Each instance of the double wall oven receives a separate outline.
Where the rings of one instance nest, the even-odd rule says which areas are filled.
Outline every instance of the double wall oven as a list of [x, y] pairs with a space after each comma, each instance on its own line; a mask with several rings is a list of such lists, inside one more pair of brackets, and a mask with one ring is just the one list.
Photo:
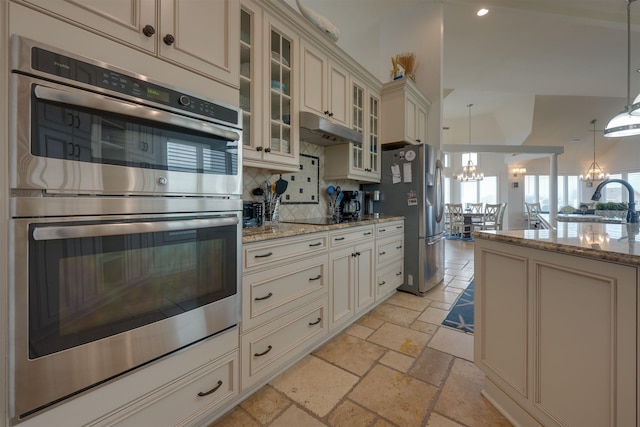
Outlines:
[[199, 97], [109, 64], [79, 56], [16, 36], [12, 38], [10, 169], [11, 218], [10, 223], [10, 347], [11, 417], [14, 424], [84, 391], [236, 325], [240, 318], [240, 276], [242, 195], [242, 138], [240, 109]]

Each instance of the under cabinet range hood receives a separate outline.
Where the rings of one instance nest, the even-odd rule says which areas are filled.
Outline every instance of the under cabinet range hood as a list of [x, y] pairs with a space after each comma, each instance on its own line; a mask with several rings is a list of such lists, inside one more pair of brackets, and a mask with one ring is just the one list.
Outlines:
[[304, 111], [299, 114], [300, 122], [300, 139], [306, 142], [322, 146], [327, 146], [353, 142], [361, 144], [363, 138], [361, 133], [357, 131], [331, 121], [329, 119], [313, 113]]

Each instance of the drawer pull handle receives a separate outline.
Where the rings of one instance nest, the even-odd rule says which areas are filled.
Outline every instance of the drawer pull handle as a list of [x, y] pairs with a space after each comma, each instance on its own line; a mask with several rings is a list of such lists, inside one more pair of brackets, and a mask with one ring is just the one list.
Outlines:
[[311, 322], [310, 321], [309, 326], [313, 326], [319, 324], [321, 322], [321, 318], [319, 317], [318, 316], [317, 321], [313, 322]]
[[402, 275], [402, 271], [401, 271], [397, 273], [396, 276], [401, 276]]
[[308, 279], [311, 281], [319, 280], [322, 276], [323, 275], [318, 274], [320, 275], [318, 275], [315, 277]]
[[382, 286], [386, 284], [385, 280], [384, 282], [383, 280], [380, 284], [379, 282], [379, 286]]
[[386, 232], [386, 229], [380, 229], [379, 232]]
[[270, 256], [274, 254], [272, 252], [268, 252], [268, 253], [261, 255], [256, 255], [253, 257], [258, 258], [265, 258]]
[[365, 235], [370, 235], [373, 233], [369, 232], [364, 232], [363, 235], [367, 236]]
[[334, 241], [338, 241], [345, 240], [345, 237], [341, 237], [337, 238], [334, 238]]
[[219, 380], [216, 386], [210, 390], [206, 392], [199, 392], [197, 395], [201, 397], [206, 396], [213, 393], [219, 389], [222, 385], [224, 383], [220, 380]]
[[401, 225], [397, 226], [396, 225], [396, 229], [401, 229], [404, 227]]
[[322, 242], [316, 242], [318, 243], [309, 244], [309, 247], [314, 247], [321, 246]]
[[263, 297], [258, 297], [254, 298], [255, 301], [259, 301], [268, 299], [274, 295], [270, 292], [265, 296]]
[[381, 256], [386, 254], [386, 252], [384, 251], [380, 252], [379, 255], [381, 255]]
[[401, 249], [402, 247], [402, 245], [398, 246], [397, 245], [396, 249]]
[[267, 349], [267, 350], [263, 351], [265, 352], [259, 353], [255, 353], [254, 356], [257, 357], [263, 356], [270, 352], [272, 350], [272, 346], [270, 344]]

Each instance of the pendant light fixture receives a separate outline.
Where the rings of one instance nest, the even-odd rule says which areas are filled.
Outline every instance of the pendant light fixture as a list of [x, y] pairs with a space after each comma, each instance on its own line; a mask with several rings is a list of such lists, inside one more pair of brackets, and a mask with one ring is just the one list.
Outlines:
[[585, 175], [580, 175], [579, 178], [581, 181], [588, 182], [601, 181], [609, 178], [609, 174], [606, 174], [600, 167], [596, 161], [596, 150], [595, 146], [596, 142], [596, 131], [595, 127], [596, 119], [594, 119], [590, 122], [593, 126], [593, 162], [590, 166]]
[[[457, 174], [456, 179], [460, 182], [469, 182], [480, 181], [484, 179], [484, 174], [478, 171], [476, 165], [472, 162], [471, 157], [471, 152], [469, 152], [469, 156], [467, 164], [463, 167], [461, 172]], [[471, 146], [471, 108], [474, 104], [468, 104], [467, 106], [469, 109], [469, 146]]]
[[630, 84], [631, 52], [631, 23], [630, 12], [631, 4], [637, 0], [627, 0], [627, 103], [623, 111], [610, 120], [604, 130], [604, 137], [620, 137], [640, 135], [640, 95], [631, 105]]

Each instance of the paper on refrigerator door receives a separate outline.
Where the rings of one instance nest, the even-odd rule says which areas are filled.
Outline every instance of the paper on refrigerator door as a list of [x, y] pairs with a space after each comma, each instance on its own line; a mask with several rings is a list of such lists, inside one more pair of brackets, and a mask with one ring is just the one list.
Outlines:
[[401, 181], [400, 167], [396, 164], [395, 164], [391, 166], [392, 183], [395, 184], [400, 183]]
[[403, 167], [404, 181], [405, 183], [409, 183], [412, 182], [412, 164], [410, 163], [404, 163]]

